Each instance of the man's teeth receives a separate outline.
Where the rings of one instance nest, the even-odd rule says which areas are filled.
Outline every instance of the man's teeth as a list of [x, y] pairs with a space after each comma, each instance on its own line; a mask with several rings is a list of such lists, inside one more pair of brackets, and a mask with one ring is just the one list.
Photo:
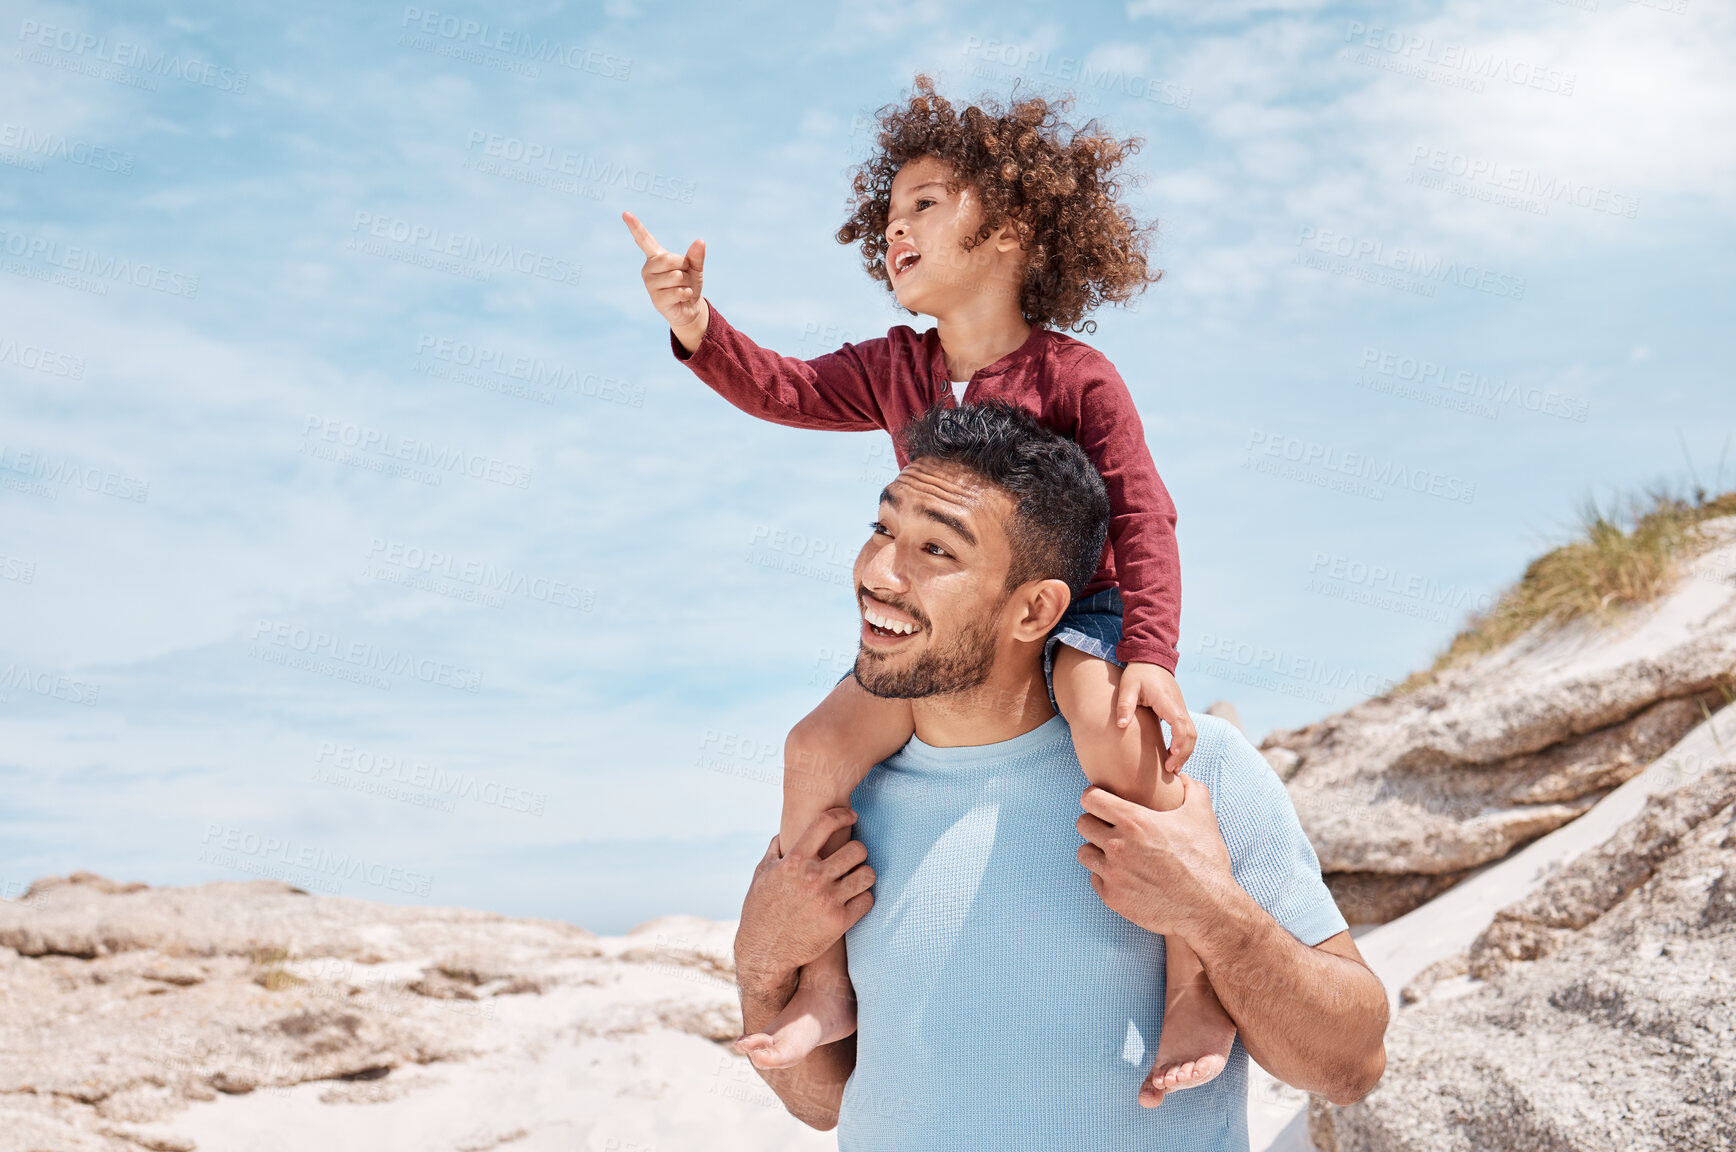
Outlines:
[[900, 634], [913, 634], [917, 629], [916, 625], [892, 621], [871, 611], [865, 610], [864, 617], [870, 624], [882, 630]]

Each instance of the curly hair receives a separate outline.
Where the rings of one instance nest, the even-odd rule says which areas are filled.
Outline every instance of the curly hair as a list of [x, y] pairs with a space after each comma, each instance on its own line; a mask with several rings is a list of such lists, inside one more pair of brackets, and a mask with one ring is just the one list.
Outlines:
[[1036, 94], [1003, 107], [987, 98], [960, 111], [935, 92], [932, 78], [919, 72], [908, 104], [880, 108], [875, 153], [852, 171], [853, 212], [835, 236], [839, 244], [859, 243], [867, 273], [893, 290], [884, 265], [893, 178], [906, 163], [929, 155], [952, 168], [951, 193], [970, 185], [982, 200], [983, 223], [965, 249], [974, 249], [1006, 223], [1012, 226], [1028, 259], [1019, 293], [1020, 312], [1028, 324], [1095, 333], [1096, 322], [1083, 319], [1102, 303], [1125, 303], [1161, 277], [1162, 271], [1149, 267], [1147, 251], [1157, 224], [1141, 224], [1117, 201], [1122, 188], [1114, 172], [1145, 143], [1141, 137], [1120, 139], [1102, 130], [1095, 118], [1075, 129], [1060, 118], [1074, 104], [1071, 94], [1052, 100]]

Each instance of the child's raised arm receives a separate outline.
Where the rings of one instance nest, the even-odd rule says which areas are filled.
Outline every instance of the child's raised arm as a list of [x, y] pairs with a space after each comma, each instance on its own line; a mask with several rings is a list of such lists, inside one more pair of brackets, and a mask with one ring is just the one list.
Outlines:
[[701, 292], [705, 251], [704, 241], [696, 239], [684, 254], [678, 255], [663, 248], [632, 213], [623, 211], [622, 217], [638, 246], [647, 258], [642, 269], [642, 278], [655, 308], [665, 318], [676, 337], [690, 354], [697, 349], [709, 323], [709, 310]]
[[671, 326], [673, 355], [730, 403], [757, 418], [788, 426], [841, 431], [861, 431], [888, 428], [883, 401], [876, 391], [888, 378], [889, 343], [882, 337], [850, 345], [811, 360], [782, 356], [751, 341], [702, 297], [704, 242], [696, 239], [683, 256], [665, 250], [634, 215], [623, 211], [623, 219], [646, 258], [642, 275], [653, 304]]

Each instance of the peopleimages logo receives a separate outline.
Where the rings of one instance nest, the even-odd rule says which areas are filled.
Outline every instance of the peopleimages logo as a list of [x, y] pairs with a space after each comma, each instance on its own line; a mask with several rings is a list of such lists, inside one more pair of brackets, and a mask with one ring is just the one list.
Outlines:
[[[479, 778], [472, 773], [433, 768], [423, 761], [410, 761], [401, 756], [330, 741], [321, 741], [314, 757], [315, 763], [346, 769], [349, 777], [363, 779], [344, 785], [358, 791], [377, 791], [384, 795], [393, 784], [420, 791], [442, 800], [468, 799], [480, 804], [540, 816], [544, 812], [547, 794], [500, 783], [496, 780]], [[344, 783], [343, 776], [333, 781], [328, 775], [328, 782]]]
[[13, 663], [0, 670], [0, 702], [6, 701], [8, 692], [20, 689], [39, 695], [59, 699], [70, 703], [93, 706], [98, 702], [100, 686], [72, 678], [65, 674], [37, 669]]
[[[468, 452], [448, 445], [442, 445], [332, 418], [309, 415], [304, 426], [304, 448], [317, 440], [340, 447], [441, 472], [459, 472], [471, 478], [523, 489], [530, 487], [533, 470], [511, 462]], [[433, 474], [432, 479], [437, 484], [441, 477]]]
[[22, 343], [16, 340], [0, 337], [0, 364], [10, 363], [19, 367], [48, 375], [72, 379], [83, 379], [87, 362], [82, 358], [66, 353], [48, 350], [34, 344]]
[[506, 161], [604, 187], [624, 187], [636, 192], [685, 204], [693, 203], [696, 187], [694, 182], [551, 145], [473, 129], [467, 133], [466, 152], [480, 150], [485, 158]]
[[240, 94], [246, 92], [251, 74], [202, 61], [194, 57], [184, 59], [179, 55], [120, 40], [111, 42], [108, 37], [26, 19], [21, 22], [18, 40], [39, 48], [55, 50], [69, 57], [133, 70], [150, 75], [177, 78], [187, 83]]
[[[1203, 663], [1218, 665], [1220, 669], [1209, 674], [1330, 703], [1331, 697], [1323, 693], [1349, 690], [1373, 697], [1391, 691], [1396, 683], [1387, 678], [1342, 664], [1269, 646], [1211, 634], [1201, 634], [1195, 653]], [[1312, 688], [1322, 692], [1318, 696], [1278, 686], [1291, 681], [1296, 688]], [[1226, 670], [1243, 672], [1249, 676], [1268, 677], [1266, 682], [1226, 674]]]
[[1456, 502], [1472, 503], [1477, 487], [1473, 481], [1406, 464], [1274, 432], [1253, 429], [1247, 442], [1248, 461], [1243, 465], [1259, 471], [1273, 471], [1272, 467], [1261, 467], [1261, 458], [1288, 463], [1302, 469], [1313, 469], [1326, 476], [1345, 478], [1377, 499], [1389, 488], [1399, 488]]
[[1498, 598], [1489, 591], [1402, 570], [1398, 567], [1347, 556], [1317, 551], [1308, 567], [1309, 578], [1303, 590], [1339, 600], [1442, 623], [1469, 612], [1486, 613], [1492, 610]]
[[70, 164], [122, 175], [130, 175], [134, 169], [135, 156], [83, 140], [49, 132], [39, 133], [27, 126], [6, 123], [0, 125], [0, 148], [10, 149], [29, 156], [60, 160]]
[[[0, 472], [29, 478], [31, 488], [40, 489], [36, 494], [57, 500], [59, 490], [51, 485], [76, 488], [130, 502], [146, 503], [149, 493], [149, 482], [124, 473], [83, 465], [38, 451], [19, 450], [0, 442]], [[9, 488], [16, 484], [11, 476], [0, 477]]]
[[[1394, 353], [1365, 345], [1360, 361], [1357, 385], [1374, 391], [1394, 393], [1412, 398], [1427, 398], [1430, 389], [1442, 393], [1450, 393], [1464, 402], [1459, 407], [1471, 414], [1495, 419], [1500, 408], [1513, 408], [1581, 423], [1586, 422], [1590, 402], [1555, 389], [1520, 386], [1475, 370], [1451, 366], [1422, 357]], [[1405, 386], [1416, 386], [1407, 392]]]
[[[1418, 144], [1413, 146], [1411, 160], [1412, 171], [1462, 179], [1471, 184], [1487, 185], [1489, 190], [1512, 194], [1517, 199], [1509, 206], [1524, 207], [1539, 214], [1547, 214], [1549, 203], [1564, 203], [1604, 214], [1635, 218], [1640, 204], [1637, 197], [1526, 167], [1514, 165], [1441, 147]], [[1441, 185], [1448, 190], [1455, 190], [1451, 185]]]
[[9, 256], [40, 262], [45, 265], [92, 277], [99, 281], [125, 282], [135, 286], [191, 299], [198, 296], [199, 277], [110, 253], [103, 253], [87, 247], [67, 245], [44, 237], [0, 230], [0, 250]]
[[[1190, 107], [1193, 89], [1154, 77], [1149, 77], [1116, 68], [1097, 67], [1082, 58], [1063, 56], [1056, 58], [1047, 50], [1022, 44], [970, 36], [967, 40], [962, 55], [1016, 73], [1033, 73], [1069, 84], [1077, 84], [1087, 90], [1095, 89], [1184, 109]], [[978, 70], [977, 75], [989, 75]]]
[[291, 838], [271, 835], [240, 827], [213, 823], [207, 825], [201, 860], [234, 869], [276, 876], [270, 869], [301, 872], [333, 882], [356, 880], [386, 890], [421, 896], [430, 895], [431, 877], [427, 874], [295, 841]]
[[312, 659], [328, 659], [355, 666], [368, 672], [411, 676], [425, 683], [476, 693], [480, 691], [483, 674], [447, 662], [417, 657], [403, 651], [363, 641], [350, 641], [338, 635], [290, 623], [259, 619], [252, 637], [256, 651], [274, 649]]
[[[568, 366], [498, 348], [428, 333], [420, 333], [416, 349], [419, 358], [425, 356], [480, 374], [503, 377], [526, 385], [525, 389], [515, 390], [488, 383], [485, 376], [478, 386], [495, 391], [510, 391], [541, 402], [552, 403], [555, 393], [562, 392], [643, 408], [645, 387], [595, 373], [582, 374]], [[423, 369], [424, 374], [456, 379], [464, 383], [473, 383], [463, 372], [442, 373], [431, 365]]]
[[1300, 230], [1296, 244], [1300, 247], [1353, 263], [1359, 262], [1424, 281], [1453, 282], [1462, 287], [1516, 300], [1524, 299], [1527, 280], [1474, 264], [1446, 259], [1415, 248], [1390, 246], [1383, 241], [1305, 225]]
[[861, 544], [847, 545], [802, 533], [762, 524], [754, 528], [745, 558], [748, 564], [845, 586], [851, 586], [853, 565]]
[[364, 233], [370, 238], [404, 246], [406, 251], [424, 252], [428, 257], [445, 256], [464, 260], [480, 267], [508, 270], [557, 283], [572, 285], [580, 283], [583, 265], [567, 259], [495, 242], [486, 242], [479, 237], [405, 219], [359, 210], [354, 215], [351, 233]]
[[463, 583], [480, 589], [572, 609], [589, 610], [595, 606], [596, 591], [570, 582], [499, 566], [487, 561], [466, 558], [404, 542], [375, 537], [367, 550], [367, 559], [412, 571]]
[[[1501, 51], [1483, 50], [1406, 31], [1367, 25], [1360, 21], [1349, 20], [1344, 39], [1348, 43], [1387, 54], [1384, 64], [1367, 52], [1357, 55], [1357, 62], [1443, 82], [1482, 93], [1490, 80], [1568, 97], [1574, 94], [1576, 75], [1510, 57]], [[1461, 74], [1453, 78], [1439, 73], [1442, 69]]]
[[622, 81], [628, 80], [632, 60], [583, 46], [520, 32], [468, 18], [406, 6], [401, 21], [402, 28], [429, 36], [435, 36], [458, 45], [483, 49], [544, 64], [550, 64]]

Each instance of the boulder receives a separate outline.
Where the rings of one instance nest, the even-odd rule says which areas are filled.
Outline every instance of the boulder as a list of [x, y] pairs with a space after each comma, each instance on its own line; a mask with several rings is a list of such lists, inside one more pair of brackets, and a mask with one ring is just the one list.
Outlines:
[[1411, 982], [1387, 1038], [1388, 1072], [1366, 1099], [1342, 1109], [1314, 1102], [1309, 1133], [1321, 1152], [1490, 1152], [1509, 1149], [1578, 1152], [1702, 1152], [1736, 1147], [1736, 896], [1736, 767], [1724, 765], [1650, 799], [1642, 812], [1607, 841], [1573, 859], [1528, 895], [1500, 912], [1465, 954], [1433, 966]]
[[1612, 625], [1585, 621], [1528, 635], [1501, 650], [1441, 672], [1422, 687], [1389, 693], [1305, 728], [1273, 733], [1262, 744], [1262, 751], [1284, 779], [1328, 881], [1351, 923], [1383, 923], [1419, 905], [1463, 876], [1575, 818], [1663, 753], [1736, 694], [1736, 519], [1725, 518], [1705, 527], [1714, 545], [1686, 565], [1683, 577], [1669, 594]]
[[[209, 1147], [239, 1147], [240, 1135], [271, 1132], [285, 1107], [310, 1107], [312, 1128], [351, 1111], [439, 1128], [427, 1106], [437, 1096], [459, 1119], [506, 1109], [498, 1132], [458, 1133], [460, 1146], [548, 1128], [547, 1139], [586, 1123], [647, 1122], [670, 1087], [644, 1088], [645, 1070], [667, 1062], [700, 1098], [677, 1120], [712, 1131], [742, 1130], [750, 1146], [781, 1147], [800, 1136], [800, 1124], [753, 1094], [757, 1076], [726, 1044], [740, 1034], [732, 950], [734, 926], [682, 916], [655, 921], [624, 937], [602, 938], [572, 925], [457, 909], [386, 905], [311, 895], [272, 880], [154, 889], [81, 873], [37, 882], [22, 899], [0, 905], [0, 1152], [38, 1152], [43, 1149], [193, 1149], [192, 1130], [222, 1132]], [[366, 1148], [388, 1147], [383, 1135], [351, 1118], [337, 1126]], [[507, 1107], [503, 1086], [533, 1084], [539, 1074], [559, 1082]], [[190, 1114], [221, 1098], [231, 1107], [193, 1123]], [[727, 1082], [748, 1102], [706, 1091]], [[427, 1132], [389, 1146], [427, 1146]], [[310, 1135], [308, 1146], [342, 1146]]]

